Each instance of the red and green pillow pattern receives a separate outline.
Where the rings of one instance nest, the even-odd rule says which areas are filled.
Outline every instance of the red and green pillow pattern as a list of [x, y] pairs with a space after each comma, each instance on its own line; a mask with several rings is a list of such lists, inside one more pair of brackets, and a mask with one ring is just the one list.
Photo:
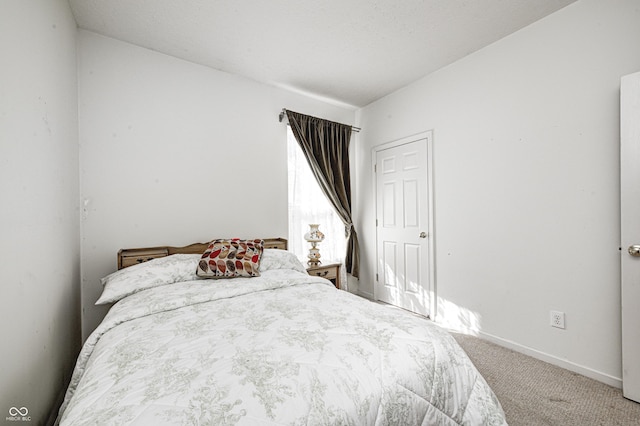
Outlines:
[[262, 255], [264, 248], [264, 241], [260, 239], [248, 240], [234, 238], [232, 239], [218, 239], [211, 241], [200, 259], [196, 273], [198, 277], [207, 278], [255, 277], [260, 276], [259, 268]]

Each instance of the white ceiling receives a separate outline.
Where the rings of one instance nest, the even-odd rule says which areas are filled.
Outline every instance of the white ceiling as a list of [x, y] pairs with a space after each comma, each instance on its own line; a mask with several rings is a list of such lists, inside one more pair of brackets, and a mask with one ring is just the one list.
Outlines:
[[364, 106], [406, 85], [546, 16], [576, 0], [69, 0], [78, 27], [193, 62], [352, 107]]

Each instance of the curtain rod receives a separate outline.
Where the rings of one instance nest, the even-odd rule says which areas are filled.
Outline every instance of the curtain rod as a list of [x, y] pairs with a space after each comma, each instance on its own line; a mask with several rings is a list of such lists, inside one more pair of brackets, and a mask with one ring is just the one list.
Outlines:
[[[279, 115], [279, 122], [283, 122], [284, 121], [286, 117], [287, 109], [283, 108]], [[362, 129], [357, 127], [351, 126], [349, 126], [353, 132], [360, 132], [361, 130]], [[289, 125], [288, 121], [286, 124]]]

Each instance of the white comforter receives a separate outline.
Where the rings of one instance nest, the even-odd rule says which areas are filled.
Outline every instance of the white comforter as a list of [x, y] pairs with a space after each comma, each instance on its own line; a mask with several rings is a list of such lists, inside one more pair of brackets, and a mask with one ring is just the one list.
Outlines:
[[452, 337], [429, 321], [400, 310], [373, 303], [335, 288], [327, 280], [309, 276], [296, 269], [266, 269], [259, 278], [216, 280], [191, 280], [158, 285], [127, 296], [114, 305], [103, 322], [89, 338], [80, 355], [59, 419], [62, 425], [160, 425], [164, 424], [209, 425], [505, 425], [504, 413], [490, 388]]

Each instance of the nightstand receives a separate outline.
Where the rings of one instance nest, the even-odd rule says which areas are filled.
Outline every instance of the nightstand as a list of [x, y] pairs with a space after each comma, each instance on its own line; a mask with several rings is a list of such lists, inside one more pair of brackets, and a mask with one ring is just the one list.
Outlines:
[[313, 266], [306, 268], [309, 275], [317, 276], [325, 278], [331, 281], [337, 289], [341, 289], [340, 276], [340, 271], [341, 263], [332, 264]]

